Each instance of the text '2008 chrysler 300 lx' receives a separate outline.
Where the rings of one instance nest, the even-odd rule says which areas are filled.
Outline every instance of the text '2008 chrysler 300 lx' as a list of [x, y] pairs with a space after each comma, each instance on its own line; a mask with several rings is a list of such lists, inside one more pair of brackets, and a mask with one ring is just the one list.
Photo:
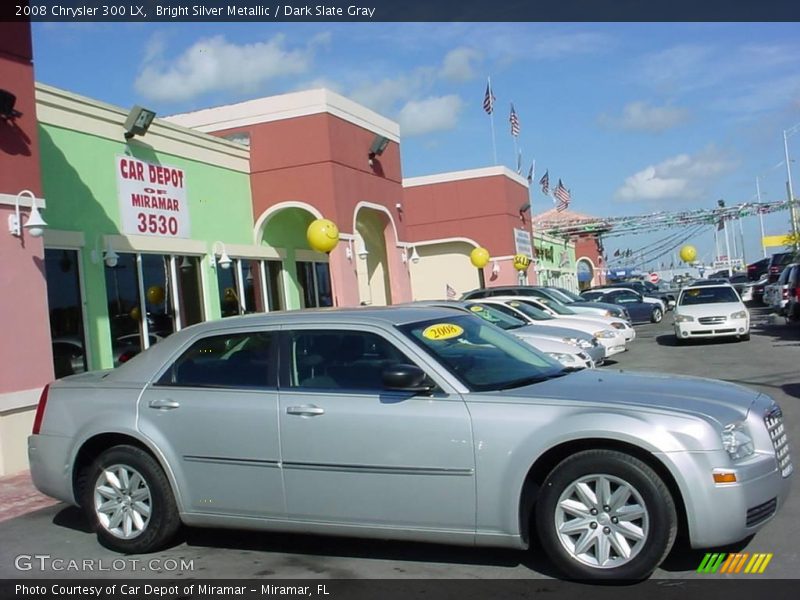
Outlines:
[[566, 577], [585, 579], [645, 578], [663, 561], [682, 525], [693, 548], [712, 547], [736, 542], [753, 534], [776, 514], [788, 493], [792, 467], [780, 409], [771, 398], [736, 385], [706, 379], [587, 370], [573, 373], [518, 339], [474, 315], [436, 307], [362, 308], [246, 316], [204, 323], [179, 331], [115, 370], [80, 374], [56, 381], [43, 390], [28, 448], [34, 484], [45, 494], [82, 507], [103, 544], [124, 553], [150, 552], [165, 545], [182, 525], [321, 533], [526, 549], [533, 531]]

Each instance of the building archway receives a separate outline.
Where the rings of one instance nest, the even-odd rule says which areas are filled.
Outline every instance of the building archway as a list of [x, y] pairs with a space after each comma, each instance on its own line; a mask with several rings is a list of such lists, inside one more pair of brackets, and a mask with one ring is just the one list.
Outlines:
[[576, 264], [577, 276], [579, 290], [583, 290], [591, 288], [593, 286], [595, 274], [595, 267], [589, 259], [583, 257], [578, 259]]
[[286, 202], [272, 207], [260, 216], [256, 223], [256, 235], [260, 237], [259, 242], [278, 250], [283, 257], [278, 271], [274, 266], [267, 275], [270, 286], [281, 294], [283, 301], [281, 308], [292, 309], [333, 305], [333, 296], [328, 257], [311, 249], [307, 243], [306, 232], [311, 222], [320, 217], [319, 212], [314, 208], [303, 203]]
[[356, 250], [356, 269], [358, 281], [359, 300], [361, 304], [374, 305], [389, 305], [393, 303], [392, 283], [392, 274], [398, 270], [397, 261], [397, 239], [394, 224], [390, 216], [383, 207], [362, 203], [356, 209], [354, 217], [354, 226]]

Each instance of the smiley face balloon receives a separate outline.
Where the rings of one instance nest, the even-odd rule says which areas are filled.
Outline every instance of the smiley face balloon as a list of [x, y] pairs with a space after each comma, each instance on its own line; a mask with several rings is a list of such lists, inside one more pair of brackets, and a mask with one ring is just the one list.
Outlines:
[[316, 251], [325, 253], [329, 253], [335, 248], [339, 241], [339, 230], [335, 223], [328, 219], [316, 219], [310, 223], [306, 233], [308, 243], [311, 248]]

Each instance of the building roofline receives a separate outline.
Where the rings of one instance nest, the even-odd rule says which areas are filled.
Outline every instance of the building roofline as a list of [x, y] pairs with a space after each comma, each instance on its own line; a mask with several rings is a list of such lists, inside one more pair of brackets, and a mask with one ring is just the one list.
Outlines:
[[403, 179], [402, 183], [404, 188], [465, 180], [495, 176], [504, 176], [521, 185], [527, 188], [528, 183], [526, 178], [504, 166], [492, 166], [488, 167], [449, 172]]

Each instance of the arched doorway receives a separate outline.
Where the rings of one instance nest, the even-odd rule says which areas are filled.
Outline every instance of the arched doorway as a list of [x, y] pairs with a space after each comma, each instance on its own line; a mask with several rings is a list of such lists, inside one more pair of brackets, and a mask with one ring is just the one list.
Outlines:
[[594, 265], [587, 258], [579, 258], [576, 264], [577, 272], [578, 286], [581, 291], [592, 287], [595, 273]]
[[396, 234], [390, 217], [382, 208], [363, 205], [356, 208], [355, 219], [356, 269], [358, 278], [359, 299], [362, 304], [373, 305], [390, 305], [393, 301], [391, 278], [391, 271], [396, 268], [397, 257], [389, 253], [398, 252]]
[[260, 238], [261, 243], [278, 250], [283, 258], [279, 265], [272, 265], [267, 275], [270, 287], [283, 298], [283, 303], [279, 308], [294, 309], [333, 305], [333, 297], [328, 257], [311, 249], [307, 243], [306, 232], [310, 223], [321, 216], [313, 207], [300, 203], [285, 203], [272, 207], [259, 218], [256, 228], [261, 231]]

